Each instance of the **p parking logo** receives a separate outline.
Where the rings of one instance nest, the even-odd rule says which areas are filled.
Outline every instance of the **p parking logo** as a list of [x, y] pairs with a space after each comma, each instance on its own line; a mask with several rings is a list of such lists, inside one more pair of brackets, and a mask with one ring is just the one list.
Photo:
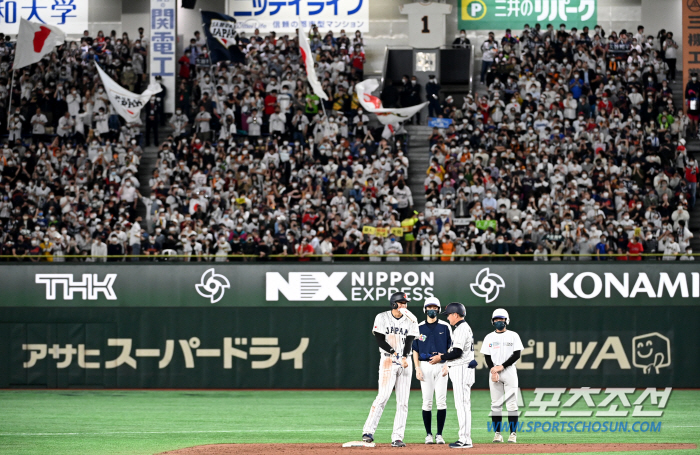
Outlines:
[[481, 0], [462, 0], [461, 15], [462, 20], [480, 20], [484, 18], [486, 14], [487, 10], [486, 4]]

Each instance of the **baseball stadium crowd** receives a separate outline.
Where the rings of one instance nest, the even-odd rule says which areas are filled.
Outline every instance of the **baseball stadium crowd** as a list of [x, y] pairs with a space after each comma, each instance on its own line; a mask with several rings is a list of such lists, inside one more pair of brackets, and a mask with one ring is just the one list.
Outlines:
[[[429, 141], [431, 159], [424, 185], [429, 207], [450, 210], [443, 223], [449, 223], [452, 217], [469, 221], [456, 232], [441, 230], [440, 223], [421, 239], [424, 253], [451, 251], [511, 255], [500, 260], [516, 260], [520, 254], [534, 254], [534, 261], [561, 260], [604, 260], [607, 254], [626, 254], [615, 260], [641, 260], [640, 253], [664, 253], [663, 260], [691, 260], [689, 211], [695, 206], [698, 164], [685, 148], [685, 134], [697, 135], [699, 82], [694, 74], [683, 96], [688, 104], [688, 115], [674, 101], [669, 82], [676, 79], [677, 44], [671, 31], [649, 36], [641, 25], [635, 32], [623, 30], [608, 33], [600, 27], [568, 30], [563, 23], [557, 30], [550, 24], [543, 30], [538, 23], [533, 29], [527, 25], [519, 37], [507, 30], [498, 40], [492, 32], [480, 46], [483, 56], [479, 93], [457, 101], [448, 96], [441, 105], [434, 99], [432, 109], [454, 122], [445, 130], [434, 129]], [[547, 254], [588, 256], [547, 258]], [[437, 91], [429, 83], [426, 92]]]
[[[322, 100], [309, 89], [296, 38], [239, 34], [244, 62], [211, 65], [205, 39], [197, 31], [180, 59], [174, 114], [166, 119], [160, 94], [143, 107], [143, 121], [127, 124], [111, 109], [94, 64], [98, 64], [130, 91], [139, 93], [148, 85], [147, 38], [103, 33], [66, 44], [37, 64], [18, 70], [10, 92], [10, 71], [15, 47], [8, 36], [0, 36], [0, 105], [5, 112], [12, 96], [11, 118], [0, 123], [3, 136], [0, 163], [0, 254], [22, 261], [123, 260], [122, 255], [187, 256], [186, 260], [343, 260], [348, 255], [370, 255], [369, 261], [399, 260], [399, 254], [419, 254], [422, 260], [471, 260], [457, 255], [501, 255], [494, 260], [568, 260], [641, 259], [634, 254], [660, 252], [667, 260], [690, 259], [689, 211], [695, 204], [697, 163], [685, 153], [684, 136], [697, 133], [697, 113], [674, 106], [669, 81], [675, 79], [675, 44], [671, 32], [647, 37], [642, 30], [607, 34], [601, 29], [541, 30], [538, 24], [515, 37], [508, 30], [502, 39], [483, 42], [482, 86], [458, 103], [450, 95], [441, 102], [439, 87], [434, 79], [425, 88], [431, 112], [454, 121], [430, 137], [431, 164], [425, 178], [426, 210], [418, 213], [408, 183], [408, 136], [402, 126], [383, 126], [361, 109], [353, 85], [363, 79], [365, 55], [362, 35], [310, 30], [309, 39], [327, 100]], [[410, 106], [424, 100], [414, 76], [381, 93], [385, 106]], [[137, 177], [145, 146], [158, 146], [157, 161], [144, 191]], [[684, 94], [690, 108], [700, 89], [695, 77]], [[593, 255], [548, 258], [547, 253]], [[629, 257], [604, 258], [610, 253], [629, 253]]]
[[148, 84], [145, 72], [148, 44], [141, 28], [137, 37], [130, 38], [126, 32], [119, 37], [114, 31], [107, 37], [101, 32], [92, 38], [86, 30], [80, 41], [67, 42], [35, 64], [15, 71], [14, 79], [10, 76], [16, 47], [11, 38], [0, 33], [0, 102], [3, 114], [0, 119], [0, 247], [4, 260], [36, 261], [42, 260], [61, 261], [67, 255], [103, 256], [109, 254], [122, 255], [130, 237], [135, 234], [131, 227], [140, 225], [135, 211], [141, 197], [137, 174], [143, 150], [140, 141], [142, 123], [124, 124], [114, 113], [94, 67], [97, 62], [115, 73], [125, 87], [140, 93]]

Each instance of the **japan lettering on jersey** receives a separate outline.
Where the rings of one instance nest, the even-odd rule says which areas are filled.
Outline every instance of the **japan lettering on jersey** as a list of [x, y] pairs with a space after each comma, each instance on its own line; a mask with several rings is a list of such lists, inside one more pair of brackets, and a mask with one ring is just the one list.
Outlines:
[[[524, 347], [518, 334], [507, 329], [505, 332], [500, 333], [495, 331], [488, 334], [485, 338], [480, 352], [485, 355], [490, 355], [494, 365], [500, 365], [502, 364], [511, 357], [514, 351], [522, 351]], [[511, 366], [515, 369], [515, 363]]]
[[[377, 315], [374, 322], [373, 333], [377, 333], [384, 334], [387, 342], [396, 352], [403, 352], [407, 335], [415, 337], [420, 335], [417, 323], [412, 321], [403, 315], [398, 319], [393, 316], [391, 311], [386, 311]], [[380, 348], [380, 352], [385, 353], [383, 349]]]
[[462, 321], [456, 325], [453, 331], [452, 346], [450, 352], [454, 349], [457, 348], [462, 350], [462, 357], [452, 360], [448, 360], [447, 362], [450, 367], [464, 364], [468, 364], [472, 360], [474, 360], [474, 339], [472, 330], [466, 321]]

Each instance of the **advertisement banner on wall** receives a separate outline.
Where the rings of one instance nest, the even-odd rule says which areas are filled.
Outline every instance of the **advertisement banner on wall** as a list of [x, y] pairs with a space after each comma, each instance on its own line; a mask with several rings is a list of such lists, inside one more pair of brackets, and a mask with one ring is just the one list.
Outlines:
[[[682, 0], [683, 15], [682, 22], [683, 29], [682, 34], [675, 37], [676, 41], [682, 37], [684, 39], [682, 57], [683, 75], [682, 80], [684, 88], [687, 87], [693, 73], [700, 73], [700, 3], [696, 0]], [[672, 46], [678, 46], [670, 39], [667, 45]], [[695, 97], [686, 97], [689, 98], [700, 98], [700, 94], [697, 92]]]
[[33, 22], [55, 26], [70, 36], [82, 35], [83, 31], [88, 29], [88, 0], [70, 0], [66, 1], [52, 0], [5, 0], [0, 2], [0, 31], [6, 34], [18, 34], [21, 17]]
[[357, 30], [364, 32], [369, 32], [369, 0], [349, 0], [292, 2], [259, 0], [227, 0], [227, 14], [236, 18], [238, 32], [244, 32], [249, 36], [258, 28], [263, 36], [274, 30], [278, 35], [294, 33], [299, 28], [309, 29], [315, 24], [323, 34], [330, 30], [337, 32], [344, 28], [349, 37]]
[[215, 306], [234, 307], [263, 305], [269, 307], [315, 306], [374, 307], [385, 304], [392, 293], [403, 292], [416, 304], [433, 295], [444, 301], [458, 301], [469, 307], [488, 306], [566, 306], [573, 305], [604, 306], [696, 305], [700, 294], [700, 267], [681, 263], [659, 266], [660, 262], [599, 264], [591, 261], [566, 264], [565, 268], [553, 262], [512, 265], [501, 263], [380, 263], [376, 264], [310, 263], [225, 264], [221, 263], [130, 265], [105, 264], [0, 266], [0, 287], [3, 291], [0, 307], [57, 307], [61, 306], [100, 307], [200, 307]]
[[156, 76], [160, 76], [160, 81], [165, 87], [166, 91], [158, 96], [163, 97], [164, 111], [168, 113], [174, 112], [175, 108], [176, 64], [176, 0], [151, 0], [150, 18], [151, 16], [150, 58], [149, 65], [150, 83], [157, 83]]
[[542, 25], [543, 31], [547, 23], [552, 23], [557, 30], [561, 23], [566, 24], [567, 31], [574, 27], [580, 30], [585, 26], [592, 28], [597, 24], [597, 0], [459, 0], [459, 8], [458, 25], [459, 29], [472, 30], [486, 30], [501, 31], [507, 28], [520, 31], [526, 23], [533, 27], [537, 22]]
[[[48, 308], [40, 311], [30, 308], [0, 308], [0, 387], [26, 386], [63, 387], [72, 386], [190, 388], [376, 388], [379, 352], [375, 338], [370, 334], [376, 313], [390, 310], [386, 303], [364, 308], [344, 308], [340, 306], [278, 308], [269, 312], [262, 303], [248, 307], [166, 308]], [[700, 365], [695, 335], [700, 329], [700, 307], [657, 306], [628, 308], [621, 312], [619, 307], [514, 307], [505, 305], [511, 315], [509, 329], [518, 333], [524, 347], [517, 365], [520, 387], [700, 387], [700, 376], [696, 375]], [[476, 388], [488, 388], [488, 370], [481, 348], [485, 336], [494, 330], [490, 322], [492, 307], [468, 307], [466, 319], [475, 334]], [[420, 310], [414, 310], [421, 321], [425, 317]]]

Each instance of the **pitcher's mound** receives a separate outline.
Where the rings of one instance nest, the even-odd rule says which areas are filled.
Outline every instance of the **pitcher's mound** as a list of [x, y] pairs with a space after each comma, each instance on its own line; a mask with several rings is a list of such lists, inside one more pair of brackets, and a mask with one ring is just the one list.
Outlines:
[[[230, 454], [243, 455], [264, 454], [347, 455], [354, 453], [363, 453], [374, 455], [384, 454], [399, 455], [408, 453], [444, 452], [450, 449], [445, 445], [408, 444], [405, 448], [393, 448], [388, 444], [379, 444], [374, 448], [342, 448], [339, 442], [338, 444], [218, 444], [198, 446], [165, 452], [171, 455], [219, 455]], [[470, 455], [527, 454], [573, 453], [586, 452], [620, 452], [643, 451], [672, 450], [692, 450], [697, 448], [696, 444], [664, 443], [574, 444], [502, 444], [476, 444], [472, 449], [465, 449], [457, 453], [465, 453]]]

